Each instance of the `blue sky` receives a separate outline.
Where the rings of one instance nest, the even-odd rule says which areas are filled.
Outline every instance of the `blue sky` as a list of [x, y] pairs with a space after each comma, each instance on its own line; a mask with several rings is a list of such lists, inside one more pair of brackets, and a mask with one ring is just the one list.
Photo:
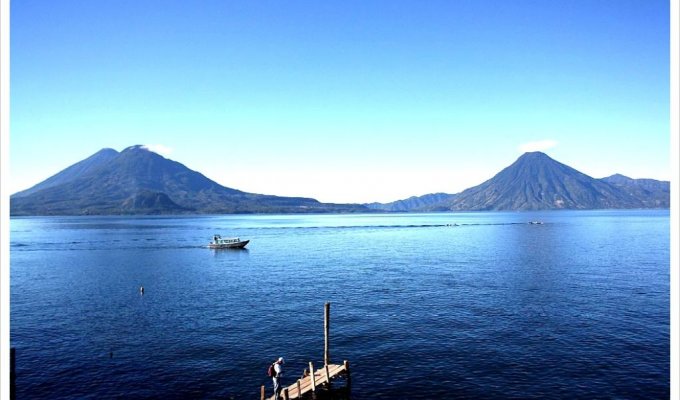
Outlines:
[[262, 1], [23, 1], [11, 2], [11, 126], [10, 149], [11, 192], [25, 189], [106, 146], [119, 150], [134, 144], [156, 145], [159, 152], [229, 187], [257, 193], [311, 197], [330, 202], [390, 201], [433, 192], [455, 193], [488, 179], [527, 150], [540, 149], [556, 159], [598, 179], [617, 172], [636, 178], [670, 179], [669, 88], [669, 2], [645, 0], [633, 1]]

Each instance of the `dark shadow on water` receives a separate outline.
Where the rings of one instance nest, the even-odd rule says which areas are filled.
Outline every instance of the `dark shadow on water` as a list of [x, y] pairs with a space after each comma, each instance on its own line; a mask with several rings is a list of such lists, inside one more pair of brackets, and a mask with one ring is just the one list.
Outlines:
[[323, 387], [319, 387], [315, 393], [309, 392], [303, 395], [301, 399], [309, 400], [307, 399], [320, 400], [351, 400], [351, 391], [349, 387], [343, 386], [341, 387], [333, 387], [329, 389]]
[[215, 258], [219, 258], [238, 259], [242, 257], [247, 257], [249, 254], [249, 250], [246, 248], [227, 248], [225, 249], [210, 249], [210, 250]]
[[[317, 391], [315, 398], [317, 400], [351, 400], [351, 393], [350, 388], [346, 387], [341, 387], [339, 388], [334, 388], [330, 390], [321, 390]], [[304, 395], [303, 398], [313, 399], [312, 394], [309, 394], [305, 397]]]

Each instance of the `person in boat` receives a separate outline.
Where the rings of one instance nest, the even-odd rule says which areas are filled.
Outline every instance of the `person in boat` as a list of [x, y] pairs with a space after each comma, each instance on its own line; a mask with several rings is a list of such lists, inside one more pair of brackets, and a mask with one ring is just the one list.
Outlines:
[[277, 361], [274, 364], [274, 374], [272, 378], [273, 379], [275, 399], [280, 399], [280, 394], [282, 390], [281, 379], [283, 376], [283, 365], [285, 362], [283, 357], [279, 357]]

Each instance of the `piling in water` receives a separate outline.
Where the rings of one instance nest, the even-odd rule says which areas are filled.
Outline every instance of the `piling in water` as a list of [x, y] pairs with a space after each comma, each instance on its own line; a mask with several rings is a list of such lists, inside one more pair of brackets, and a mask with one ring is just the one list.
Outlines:
[[[292, 399], [309, 398], [316, 399], [317, 395], [323, 398], [336, 398], [349, 399], [350, 387], [350, 377], [349, 362], [345, 360], [342, 364], [331, 364], [329, 347], [330, 337], [330, 303], [325, 303], [324, 308], [324, 364], [322, 368], [315, 371], [313, 363], [309, 361], [309, 376], [303, 373], [303, 377], [282, 390], [282, 398], [287, 400]], [[344, 376], [347, 384], [343, 390], [337, 390], [331, 387], [331, 381], [340, 376]], [[261, 400], [267, 398], [265, 394], [265, 386], [262, 384], [260, 396]], [[276, 395], [269, 398], [275, 399]]]

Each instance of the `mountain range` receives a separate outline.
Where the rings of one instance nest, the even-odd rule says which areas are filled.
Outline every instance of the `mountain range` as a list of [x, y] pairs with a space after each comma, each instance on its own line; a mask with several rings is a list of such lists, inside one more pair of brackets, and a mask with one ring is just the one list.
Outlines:
[[456, 194], [437, 193], [414, 197], [389, 203], [343, 204], [322, 203], [314, 199], [301, 197], [286, 197], [250, 193], [223, 186], [175, 161], [170, 160], [137, 144], [119, 152], [113, 149], [103, 149], [34, 186], [10, 196], [10, 212], [12, 216], [35, 215], [217, 214], [236, 213], [313, 213], [447, 211], [582, 209], [630, 208], [668, 208], [670, 203], [670, 182], [647, 179], [633, 179], [617, 174], [600, 180], [590, 177], [539, 152], [526, 153], [509, 166], [487, 181]]
[[366, 204], [369, 208], [388, 211], [476, 211], [501, 210], [592, 209], [659, 208], [668, 208], [670, 204], [670, 182], [647, 179], [632, 179], [619, 174], [600, 179], [595, 179], [553, 159], [541, 152], [529, 152], [521, 156], [511, 165], [501, 171], [493, 177], [479, 185], [455, 194], [437, 193], [384, 204], [378, 203]]
[[356, 204], [335, 204], [321, 203], [315, 199], [300, 197], [286, 197], [249, 193], [223, 186], [177, 162], [167, 159], [143, 146], [138, 145], [129, 147], [120, 152], [112, 149], [103, 149], [88, 158], [73, 165], [29, 189], [12, 195], [10, 199], [10, 215], [59, 215], [154, 214], [215, 214], [238, 213], [364, 212], [369, 211], [365, 206]]

